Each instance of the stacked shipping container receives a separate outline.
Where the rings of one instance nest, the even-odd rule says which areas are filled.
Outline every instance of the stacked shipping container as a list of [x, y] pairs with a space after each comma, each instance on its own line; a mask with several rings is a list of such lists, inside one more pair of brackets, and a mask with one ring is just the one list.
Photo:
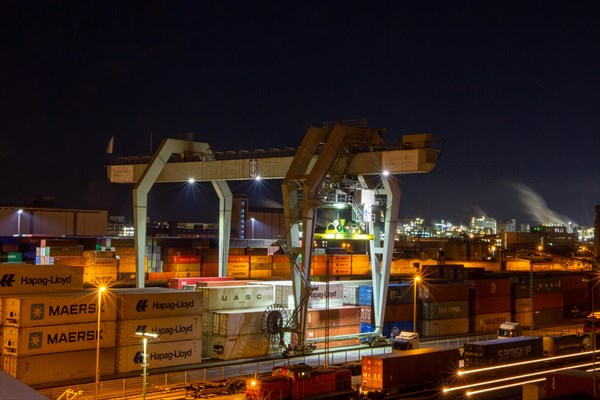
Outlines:
[[424, 284], [419, 286], [419, 298], [421, 302], [420, 312], [421, 328], [421, 335], [430, 337], [465, 334], [469, 332], [469, 287], [465, 284]]
[[470, 320], [471, 326], [471, 332], [477, 333], [496, 332], [501, 323], [511, 320], [511, 287], [509, 279], [487, 279], [483, 280], [470, 281], [470, 285], [471, 291], [470, 295], [471, 309], [471, 316]]
[[[531, 318], [532, 314], [534, 327], [562, 322], [563, 318], [563, 308], [564, 304], [563, 295], [563, 285], [561, 276], [554, 277], [535, 277], [533, 281], [533, 290], [530, 289], [529, 278], [522, 278], [520, 283], [515, 284], [513, 289], [514, 295], [514, 321], [519, 323], [526, 328], [531, 326]], [[530, 305], [533, 300], [533, 313]]]

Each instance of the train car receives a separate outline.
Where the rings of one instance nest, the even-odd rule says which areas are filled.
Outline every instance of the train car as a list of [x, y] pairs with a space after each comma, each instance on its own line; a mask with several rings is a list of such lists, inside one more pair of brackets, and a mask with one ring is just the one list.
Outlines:
[[510, 338], [482, 341], [464, 344], [464, 355], [465, 367], [474, 366], [484, 366], [501, 364], [543, 357], [543, 337], [523, 336]]
[[352, 387], [352, 373], [349, 369], [337, 367], [324, 368], [320, 367], [312, 367], [305, 364], [290, 365], [274, 368], [271, 376], [247, 380], [245, 393], [247, 400], [297, 400], [304, 399], [308, 400], [325, 399], [354, 399], [357, 393]]
[[413, 389], [418, 390], [426, 389], [436, 384], [452, 378], [459, 369], [459, 349], [441, 348], [422, 348], [413, 350], [399, 351], [376, 355], [364, 356], [362, 360], [362, 375], [361, 396], [369, 398], [374, 398], [396, 394], [402, 391]]

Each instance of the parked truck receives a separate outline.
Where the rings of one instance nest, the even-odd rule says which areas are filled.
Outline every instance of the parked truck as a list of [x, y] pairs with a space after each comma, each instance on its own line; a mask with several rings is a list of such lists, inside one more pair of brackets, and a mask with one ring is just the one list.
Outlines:
[[419, 348], [419, 334], [415, 332], [401, 331], [400, 334], [395, 337], [393, 343], [393, 349], [400, 350], [410, 350]]
[[500, 326], [497, 332], [498, 339], [502, 339], [506, 338], [522, 336], [523, 335], [522, 328], [521, 324], [516, 322], [503, 322]]
[[499, 339], [467, 343], [464, 346], [464, 357], [465, 367], [474, 366], [483, 366], [495, 364], [502, 364], [543, 357], [543, 337], [521, 336], [511, 338]]
[[458, 349], [440, 348], [423, 348], [375, 355], [363, 356], [362, 361], [362, 372], [361, 397], [378, 398], [382, 396], [393, 395], [405, 390], [413, 388], [420, 390], [450, 379], [457, 373], [459, 365], [459, 354]]

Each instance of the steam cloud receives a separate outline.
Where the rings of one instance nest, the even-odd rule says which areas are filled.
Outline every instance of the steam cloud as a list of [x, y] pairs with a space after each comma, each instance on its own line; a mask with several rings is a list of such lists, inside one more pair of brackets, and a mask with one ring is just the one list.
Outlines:
[[518, 193], [519, 199], [525, 209], [525, 210], [534, 221], [540, 224], [560, 224], [566, 226], [571, 222], [575, 225], [578, 225], [573, 220], [564, 215], [558, 213], [550, 209], [544, 199], [536, 192], [528, 186], [521, 184], [515, 184], [515, 187]]

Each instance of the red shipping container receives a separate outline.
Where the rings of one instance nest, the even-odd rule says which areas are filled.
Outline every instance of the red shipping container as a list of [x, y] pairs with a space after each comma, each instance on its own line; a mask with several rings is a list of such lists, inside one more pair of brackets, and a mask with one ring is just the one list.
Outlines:
[[533, 299], [534, 301], [534, 310], [541, 310], [561, 308], [564, 306], [563, 293], [549, 293], [545, 294], [535, 295]]
[[507, 296], [511, 296], [511, 287], [509, 279], [487, 279], [485, 280], [470, 281], [470, 286], [474, 291], [474, 297], [478, 299], [486, 297]]
[[418, 289], [419, 295], [419, 299], [432, 302], [449, 301], [461, 301], [469, 299], [469, 286], [465, 284], [432, 284], [430, 285], [419, 285]]
[[475, 298], [471, 308], [473, 314], [489, 314], [511, 312], [511, 300], [510, 296], [497, 296], [495, 297], [487, 297]]
[[566, 291], [575, 290], [579, 290], [587, 292], [590, 279], [584, 274], [577, 274], [575, 275], [566, 275], [562, 277], [563, 285], [563, 290]]
[[[594, 374], [585, 371], [575, 370], [569, 370], [567, 371], [554, 372], [546, 374], [546, 397], [563, 396], [579, 392], [583, 392], [593, 397], [594, 393]], [[596, 392], [600, 394], [600, 373], [596, 373], [595, 379], [596, 381]]]
[[588, 304], [588, 293], [587, 289], [585, 290], [565, 290], [563, 293], [564, 304]]

